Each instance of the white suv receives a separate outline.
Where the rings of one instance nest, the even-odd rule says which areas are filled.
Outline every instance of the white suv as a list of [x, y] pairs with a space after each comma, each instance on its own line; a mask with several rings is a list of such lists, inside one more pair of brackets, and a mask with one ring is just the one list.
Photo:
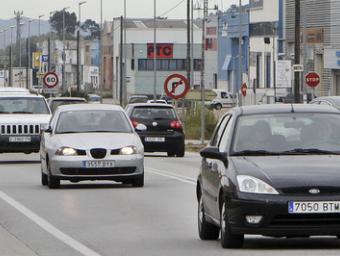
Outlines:
[[17, 152], [28, 153], [39, 152], [40, 144], [41, 130], [48, 126], [51, 116], [51, 112], [45, 99], [43, 96], [20, 92], [19, 93], [13, 92], [8, 92], [0, 94], [0, 153], [13, 153]]

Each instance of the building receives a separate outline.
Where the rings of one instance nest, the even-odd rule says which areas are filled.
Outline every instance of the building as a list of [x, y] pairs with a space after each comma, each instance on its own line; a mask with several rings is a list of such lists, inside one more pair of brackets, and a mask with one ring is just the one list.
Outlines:
[[[246, 11], [248, 7], [243, 7], [240, 20], [240, 11], [238, 6], [233, 5], [225, 12], [219, 12], [218, 17], [219, 28], [218, 35], [218, 88], [227, 90], [234, 94], [238, 93], [241, 87], [240, 75], [239, 40], [241, 31], [242, 37], [242, 59], [243, 81], [247, 83], [248, 63], [249, 33], [249, 16]], [[242, 24], [242, 30], [240, 30], [240, 21]]]
[[[340, 95], [340, 21], [340, 2], [337, 0], [325, 0], [321, 1], [313, 0], [301, 0], [301, 10], [303, 19], [301, 25], [303, 34], [302, 38], [305, 42], [304, 46], [301, 52], [301, 59], [305, 67], [305, 74], [310, 71], [315, 71], [321, 75], [321, 83], [315, 90], [316, 96], [333, 95]], [[286, 0], [286, 8], [287, 12], [286, 19], [286, 43], [287, 55], [294, 56], [294, 46], [295, 38], [294, 29], [295, 9], [294, 0]], [[309, 88], [303, 82], [302, 92], [313, 93], [313, 90]]]
[[[126, 25], [126, 48], [122, 48], [123, 56], [120, 55], [121, 39], [121, 18], [116, 18], [111, 22], [107, 22], [105, 26], [103, 48], [104, 53], [103, 58], [103, 68], [105, 83], [105, 89], [111, 87], [114, 99], [119, 99], [120, 93], [120, 62], [126, 61], [126, 72], [125, 76], [127, 92], [128, 96], [134, 94], [153, 94], [153, 61], [154, 21], [151, 19], [127, 19], [125, 23]], [[174, 73], [178, 73], [186, 76], [186, 55], [187, 29], [186, 20], [158, 19], [156, 23], [157, 35], [157, 82], [156, 86], [158, 95], [165, 94], [163, 89], [165, 78]], [[192, 87], [200, 85], [200, 67], [201, 51], [202, 33], [200, 21], [194, 21], [194, 77]], [[206, 84], [213, 85], [213, 81], [206, 81]]]
[[[250, 4], [249, 19], [250, 23], [249, 27], [250, 41], [250, 63], [249, 61], [250, 67], [249, 88], [251, 88], [253, 92], [256, 92], [256, 98], [252, 98], [252, 103], [258, 102], [265, 103], [269, 103], [274, 102], [274, 95], [283, 97], [287, 95], [291, 89], [291, 79], [285, 80], [285, 82], [281, 82], [281, 67], [285, 63], [280, 60], [284, 55], [283, 39], [284, 35], [284, 0], [250, 0]], [[288, 77], [289, 77], [289, 73], [282, 75]], [[290, 68], [290, 64], [288, 64], [288, 68]], [[285, 72], [284, 68], [282, 72]], [[278, 77], [280, 80], [276, 79]]]

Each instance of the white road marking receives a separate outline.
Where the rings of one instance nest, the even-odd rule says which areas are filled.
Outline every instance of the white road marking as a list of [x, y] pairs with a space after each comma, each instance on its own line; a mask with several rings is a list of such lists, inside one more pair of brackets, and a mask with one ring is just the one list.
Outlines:
[[2, 191], [0, 191], [0, 198], [6, 202], [20, 212], [47, 232], [64, 243], [80, 253], [85, 256], [101, 256], [101, 255], [87, 247], [55, 227], [44, 219], [36, 214], [14, 199], [12, 198]]
[[147, 167], [146, 170], [146, 172], [152, 173], [158, 175], [169, 178], [173, 179], [186, 183], [193, 185], [196, 185], [197, 183], [195, 179], [186, 176], [175, 174], [171, 172], [166, 171], [153, 168]]

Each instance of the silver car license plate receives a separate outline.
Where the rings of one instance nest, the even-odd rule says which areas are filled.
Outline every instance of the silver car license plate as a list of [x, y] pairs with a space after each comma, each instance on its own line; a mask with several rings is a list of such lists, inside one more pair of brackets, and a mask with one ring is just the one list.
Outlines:
[[20, 142], [27, 143], [31, 142], [31, 137], [27, 136], [23, 137], [15, 136], [11, 136], [13, 137], [9, 137], [9, 142], [13, 143]]
[[84, 167], [87, 168], [110, 168], [115, 167], [115, 161], [98, 161], [95, 160], [91, 161], [84, 161]]
[[288, 212], [291, 214], [304, 214], [323, 213], [340, 213], [340, 201], [324, 201], [304, 202], [290, 201], [288, 207]]
[[145, 141], [148, 142], [159, 142], [157, 143], [165, 142], [165, 138], [163, 137], [145, 137]]

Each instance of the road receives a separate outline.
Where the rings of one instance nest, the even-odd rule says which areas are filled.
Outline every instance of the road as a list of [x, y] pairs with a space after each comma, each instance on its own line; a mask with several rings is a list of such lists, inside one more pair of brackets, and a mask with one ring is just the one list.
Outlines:
[[290, 239], [276, 239], [253, 236], [246, 238], [244, 249], [225, 251], [220, 246], [219, 241], [200, 241], [197, 234], [196, 219], [195, 179], [197, 175], [200, 159], [197, 154], [189, 153], [182, 159], [153, 155], [145, 156], [146, 183], [144, 188], [134, 188], [108, 182], [86, 182], [78, 184], [63, 182], [59, 190], [50, 190], [40, 185], [40, 167], [38, 155], [8, 154], [0, 155], [0, 256], [76, 256], [80, 255], [93, 256], [127, 256], [134, 255], [157, 256], [192, 255], [199, 256], [242, 255], [246, 256], [267, 255], [340, 255], [340, 241], [334, 238]]

